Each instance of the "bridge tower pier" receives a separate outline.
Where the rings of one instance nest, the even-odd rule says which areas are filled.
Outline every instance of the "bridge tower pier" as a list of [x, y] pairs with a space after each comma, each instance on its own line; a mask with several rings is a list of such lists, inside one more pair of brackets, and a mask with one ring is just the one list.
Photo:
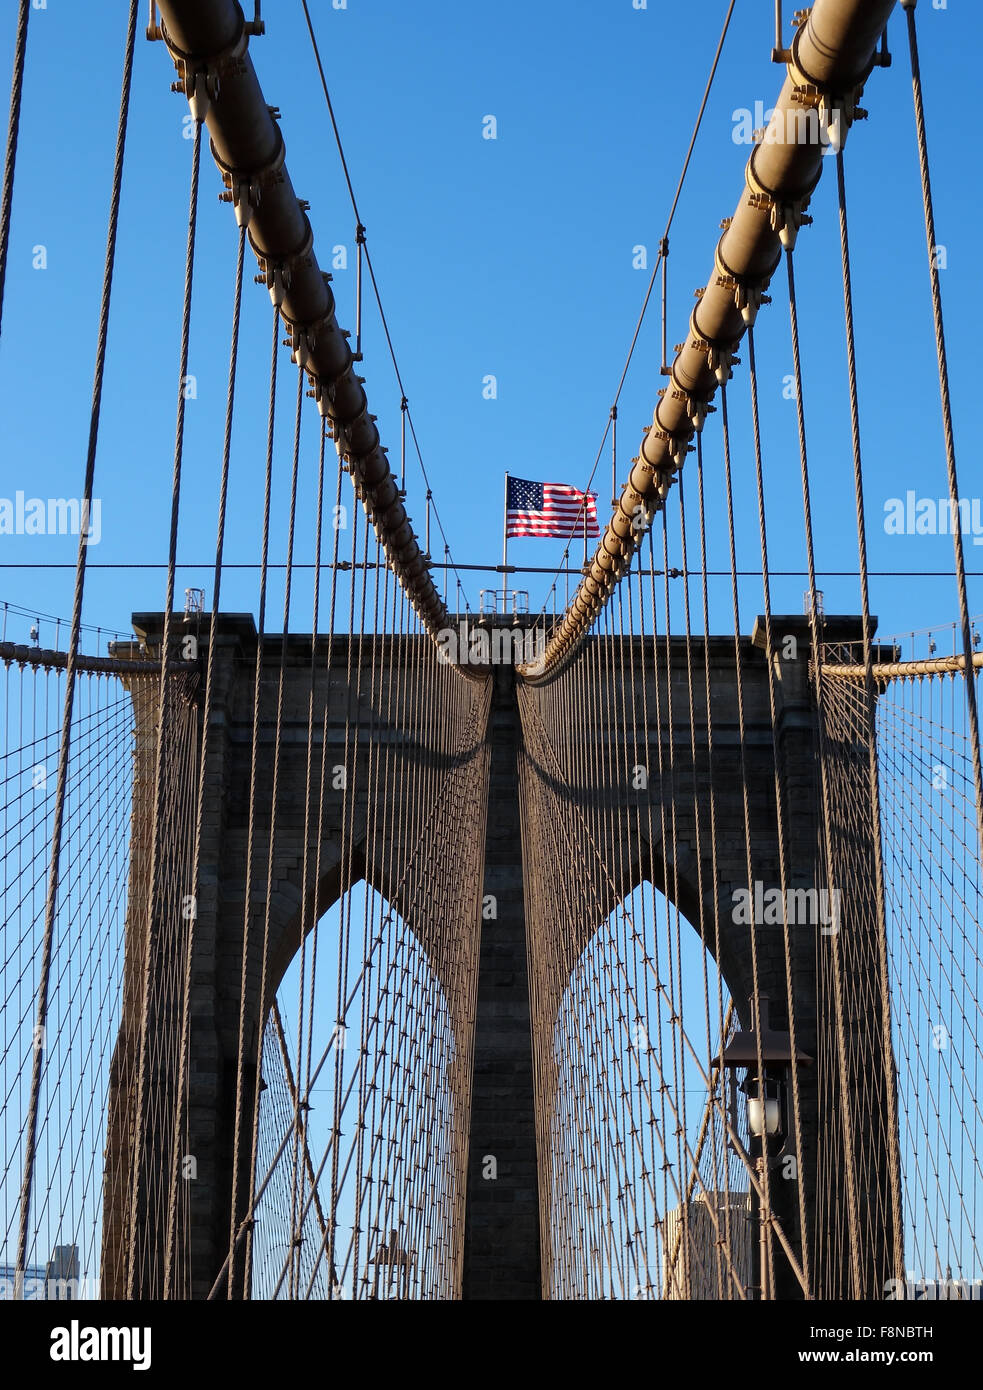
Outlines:
[[[470, 1300], [541, 1298], [548, 1275], [548, 1241], [540, 1228], [548, 1181], [540, 1171], [545, 1131], [536, 1110], [533, 1028], [549, 1026], [547, 1001], [558, 1011], [571, 975], [606, 916], [645, 878], [666, 894], [709, 944], [719, 938], [718, 964], [745, 1030], [752, 1027], [749, 1001], [754, 991], [748, 929], [733, 919], [733, 892], [747, 886], [746, 794], [754, 869], [768, 888], [780, 883], [775, 784], [777, 770], [787, 811], [789, 888], [825, 887], [818, 775], [819, 718], [809, 674], [808, 622], [776, 616], [773, 631], [796, 637], [797, 656], [779, 663], [779, 707], [772, 722], [761, 628], [742, 644], [745, 782], [741, 780], [734, 639], [709, 637], [715, 766], [709, 766], [706, 711], [698, 709], [690, 731], [685, 697], [674, 700], [674, 728], [645, 729], [649, 769], [673, 763], [671, 784], [652, 776], [647, 793], [655, 807], [674, 803], [673, 843], [638, 836], [638, 795], [627, 778], [605, 787], [567, 785], [554, 803], [526, 801], [537, 774], [514, 668], [495, 665], [481, 697], [490, 700], [487, 728], [466, 757], [469, 779], [459, 794], [475, 807], [473, 844], [461, 846], [458, 824], [433, 840], [431, 872], [459, 863], [474, 891], [462, 899], [480, 922], [476, 994], [448, 999], [456, 1036], [474, 1038], [472, 1093], [453, 1092], [467, 1158], [467, 1190], [461, 1194], [460, 1296]], [[824, 1287], [878, 1298], [893, 1269], [896, 1238], [888, 1196], [898, 1137], [890, 1132], [880, 1053], [883, 992], [877, 952], [871, 864], [874, 828], [857, 817], [832, 827], [833, 883], [842, 872], [841, 928], [834, 947], [861, 986], [846, 1007], [832, 997], [831, 937], [796, 925], [792, 934], [792, 990], [799, 1050], [818, 1060], [838, 1045], [848, 1082], [842, 1090], [828, 1065], [799, 1070], [803, 1152], [798, 1156], [808, 1228], [801, 1231], [797, 1183], [778, 1176], [771, 1183], [772, 1207], [799, 1258], [805, 1242]], [[187, 1187], [187, 1239], [175, 1252], [190, 1269], [190, 1296], [204, 1298], [221, 1275], [231, 1230], [246, 1219], [245, 1184], [232, 1214], [233, 1140], [240, 1009], [253, 667], [257, 638], [250, 618], [226, 614], [219, 621], [196, 935], [190, 982], [191, 1031], [187, 1070], [187, 1149], [198, 1175]], [[135, 1066], [144, 1030], [169, 1015], [178, 960], [173, 939], [148, 933], [148, 827], [152, 819], [152, 752], [156, 737], [155, 694], [147, 682], [134, 691], [137, 739], [123, 1015], [112, 1071], [106, 1158], [103, 1296], [161, 1297], [165, 1240], [159, 1197], [173, 1174], [173, 1076], [162, 1063], [152, 1075], [159, 1094], [143, 1144], [135, 1142]], [[624, 881], [607, 880], [610, 901], [563, 925], [563, 955], [546, 978], [537, 951], [537, 922], [524, 862], [543, 814], [570, 815], [570, 843], [579, 832], [576, 806], [598, 796], [620, 816], [630, 851], [615, 857]], [[266, 1003], [299, 944], [311, 638], [289, 638], [281, 758], [282, 796], [271, 882], [264, 863], [253, 890], [271, 909]], [[381, 866], [403, 862], [409, 846], [393, 842], [393, 807], [378, 816], [363, 801], [348, 809], [349, 829], [343, 836], [340, 802], [325, 812], [323, 874], [315, 889], [317, 916], [361, 876], [403, 913], [396, 877]], [[757, 988], [770, 999], [772, 1029], [788, 1029], [785, 954], [781, 926], [756, 926]], [[844, 1210], [818, 1212], [825, 1176], [849, 1157], [857, 1176], [851, 1224], [865, 1234], [863, 1251], [852, 1257]], [[268, 844], [276, 682], [272, 677], [261, 707], [258, 843]], [[321, 698], [338, 704], [327, 733], [343, 760], [346, 722], [366, 718], [341, 662]], [[684, 639], [672, 638], [665, 670], [647, 673], [647, 709], [666, 708], [666, 681], [682, 682], [686, 668]], [[442, 980], [453, 920], [417, 921], [403, 914]], [[255, 1055], [262, 973], [258, 955], [246, 967], [247, 1055]], [[571, 730], [571, 737], [623, 737], [621, 700], [612, 700], [594, 731]], [[163, 982], [148, 1015], [140, 1005], [149, 945], [157, 953], [148, 973]], [[802, 1296], [788, 1262], [776, 1257], [776, 1297]], [[698, 826], [714, 785], [717, 840], [713, 855]], [[827, 618], [829, 640], [856, 640], [859, 619]], [[135, 615], [135, 626], [153, 642], [161, 615]], [[438, 758], [433, 750], [413, 748], [406, 768]], [[279, 639], [265, 639], [271, 673], [279, 663]], [[169, 892], [181, 889], [182, 863], [169, 866]], [[256, 1079], [247, 1068], [243, 1078], [247, 1112]], [[233, 1263], [233, 1294], [241, 1293], [243, 1270]], [[697, 639], [692, 660], [704, 664]]]
[[[897, 1275], [895, 1217], [891, 1189], [898, 1151], [886, 1080], [894, 1071], [884, 1040], [884, 983], [880, 964], [867, 746], [840, 748], [817, 707], [811, 671], [811, 632], [808, 618], [776, 615], [772, 620], [777, 704], [772, 718], [762, 618], [741, 645], [742, 738], [734, 638], [658, 639], [621, 637], [586, 639], [616, 644], [603, 670], [608, 694], [585, 704], [590, 727], [562, 729], [567, 748], [532, 747], [525, 780], [535, 805], [523, 809], [534, 861], [561, 875], [604, 859], [581, 909], [575, 893], [545, 893], [543, 901], [570, 903], [573, 913], [561, 936], [526, 903], [533, 991], [542, 1029], [558, 1015], [571, 977], [610, 915], [645, 880], [674, 903], [714, 955], [744, 1033], [755, 1029], [751, 999], [768, 997], [770, 1029], [788, 1034], [788, 993], [794, 1007], [797, 1050], [813, 1062], [797, 1066], [802, 1141], [795, 1164], [770, 1169], [770, 1206], [801, 1265], [804, 1245], [810, 1256], [809, 1287], [835, 1290], [834, 1297], [882, 1298], [885, 1281]], [[830, 892], [838, 894], [839, 922], [790, 920], [787, 968], [783, 921], [771, 913], [750, 922], [736, 907], [749, 892], [748, 859], [754, 876], [750, 895], [782, 889], [776, 781], [785, 811], [786, 890], [817, 907]], [[853, 780], [848, 815], [824, 824], [820, 780], [820, 737], [830, 775]], [[775, 1239], [773, 1298], [801, 1299], [802, 1287]], [[856, 643], [862, 635], [860, 618], [830, 615], [823, 624], [826, 643]], [[575, 865], [550, 866], [552, 840], [538, 826], [559, 821]], [[618, 769], [620, 753], [634, 746], [648, 770], [647, 788], [635, 790], [629, 766]], [[757, 1202], [752, 1192], [753, 1257], [746, 1293], [758, 1297]], [[527, 744], [541, 727], [535, 686], [522, 705], [530, 709]], [[604, 762], [572, 755], [586, 742], [615, 751]], [[579, 807], [590, 807], [593, 825], [616, 844], [587, 837]], [[689, 669], [699, 673], [691, 730], [687, 699]], [[713, 746], [703, 690], [704, 662], [709, 664]], [[840, 1178], [846, 1168], [856, 1177], [848, 1214]], [[561, 789], [542, 769], [558, 756], [565, 780]], [[625, 735], [625, 710], [649, 721]], [[621, 693], [620, 683], [645, 681], [645, 695]], [[837, 997], [837, 980], [851, 985]], [[540, 1124], [540, 1152], [547, 1138]]]
[[[454, 1042], [465, 1051], [471, 1035], [470, 1000], [461, 986], [462, 958], [480, 910], [482, 844], [462, 842], [456, 803], [483, 807], [486, 793], [485, 686], [437, 666], [436, 650], [427, 634], [388, 637], [385, 670], [359, 637], [317, 637], [319, 669], [324, 672], [329, 641], [333, 656], [330, 672], [315, 685], [312, 746], [309, 750], [312, 638], [257, 636], [251, 615], [224, 614], [211, 635], [203, 623], [199, 651], [216, 644], [193, 951], [190, 964], [181, 952], [180, 903], [191, 893], [193, 813], [190, 783], [197, 784], [199, 742], [186, 766], [174, 769], [182, 788], [167, 835], [171, 860], [151, 923], [147, 918], [158, 699], [156, 682], [134, 682], [136, 745], [123, 1012], [111, 1070], [104, 1186], [102, 1289], [106, 1298], [163, 1298], [168, 1216], [180, 1122], [178, 1165], [189, 1158], [187, 1182], [178, 1177], [183, 1232], [173, 1244], [188, 1279], [183, 1297], [242, 1297], [247, 1283], [247, 1240], [240, 1240], [228, 1275], [229, 1236], [247, 1223], [258, 1043], [280, 982], [300, 946], [305, 855], [305, 799], [313, 788], [308, 873], [319, 857], [320, 877], [310, 885], [306, 930], [360, 879], [382, 896], [409, 933], [443, 999]], [[427, 687], [432, 718], [441, 680], [452, 678], [464, 695], [454, 710], [456, 734], [437, 729], [433, 747], [406, 733], [408, 720], [424, 718], [411, 675]], [[245, 971], [243, 956], [253, 732], [258, 723], [251, 926]], [[456, 1164], [468, 1116], [456, 1057], [447, 1064], [446, 1091]], [[177, 1097], [181, 994], [187, 968], [190, 1019], [183, 1098]], [[144, 1120], [138, 1116], [137, 1068], [142, 1040], [150, 1038], [153, 1054]], [[162, 614], [134, 614], [134, 629], [151, 649], [160, 646]], [[277, 801], [274, 819], [273, 776], [281, 656], [284, 672]], [[253, 716], [257, 642], [265, 644], [258, 722]], [[244, 1038], [239, 1153], [234, 1152], [241, 1029]], [[402, 817], [400, 796], [413, 795], [428, 815], [423, 837], [420, 816]], [[454, 1172], [451, 1180], [463, 1228], [463, 1184]], [[416, 897], [408, 902], [406, 865], [415, 863]], [[319, 805], [322, 753], [328, 770], [324, 803]], [[421, 651], [435, 669], [421, 677]], [[147, 1006], [141, 984], [150, 977]], [[484, 823], [478, 810], [469, 824]]]
[[487, 822], [484, 852], [484, 896], [494, 905], [495, 916], [481, 922], [462, 1298], [469, 1300], [525, 1300], [541, 1298], [538, 1168], [524, 894], [518, 758], [522, 735], [512, 667], [500, 665], [493, 668], [493, 690], [488, 732], [491, 753]]

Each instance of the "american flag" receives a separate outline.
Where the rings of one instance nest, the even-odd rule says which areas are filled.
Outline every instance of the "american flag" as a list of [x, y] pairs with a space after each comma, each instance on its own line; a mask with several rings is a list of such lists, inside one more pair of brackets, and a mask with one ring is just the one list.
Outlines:
[[536, 482], [509, 476], [508, 480], [506, 506], [506, 537], [526, 535], [567, 538], [584, 535], [585, 519], [587, 537], [599, 536], [596, 508], [596, 494], [582, 492], [568, 485]]

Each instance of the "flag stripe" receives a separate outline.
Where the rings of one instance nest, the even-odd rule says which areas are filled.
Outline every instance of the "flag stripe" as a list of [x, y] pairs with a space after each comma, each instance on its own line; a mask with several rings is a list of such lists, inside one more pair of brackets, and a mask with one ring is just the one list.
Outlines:
[[509, 477], [508, 484], [506, 523], [506, 537], [526, 535], [545, 537], [571, 538], [585, 534], [595, 537], [600, 535], [596, 512], [596, 494], [586, 494], [566, 484], [545, 484]]

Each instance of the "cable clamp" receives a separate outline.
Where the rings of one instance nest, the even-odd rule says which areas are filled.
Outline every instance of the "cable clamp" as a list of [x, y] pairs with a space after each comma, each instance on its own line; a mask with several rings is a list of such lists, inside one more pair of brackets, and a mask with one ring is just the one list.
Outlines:
[[782, 248], [787, 251], [793, 250], [796, 243], [798, 231], [803, 226], [812, 224], [813, 219], [804, 212], [810, 201], [810, 196], [783, 200], [766, 191], [750, 193], [748, 200], [750, 206], [759, 210], [768, 212], [771, 227], [778, 237]]
[[890, 58], [883, 46], [874, 51], [863, 72], [857, 74], [847, 86], [836, 91], [819, 81], [805, 69], [800, 60], [801, 42], [809, 11], [802, 11], [804, 17], [792, 41], [787, 69], [793, 88], [792, 99], [798, 103], [815, 107], [819, 113], [819, 138], [826, 148], [841, 152], [854, 121], [865, 119], [868, 113], [858, 105], [866, 81], [874, 67], [888, 65]]
[[[769, 211], [771, 225], [785, 250], [793, 250], [799, 228], [812, 222], [804, 213], [822, 174], [822, 163], [818, 161], [815, 173], [804, 187], [790, 190], [776, 190], [768, 187], [758, 176], [756, 170], [756, 159], [761, 147], [753, 151], [746, 167], [745, 178], [749, 193], [748, 205], [763, 211]], [[768, 275], [774, 272], [774, 266]]]
[[291, 358], [294, 363], [311, 374], [312, 383], [319, 379], [313, 373], [311, 363], [313, 350], [317, 345], [319, 334], [326, 326], [330, 329], [333, 322], [333, 311], [317, 320], [303, 324], [284, 318], [290, 335], [286, 341], [291, 349]]
[[[746, 327], [753, 327], [760, 306], [772, 302], [765, 292], [770, 284], [771, 278], [780, 263], [781, 251], [777, 253], [775, 261], [767, 275], [748, 277], [736, 274], [728, 265], [722, 251], [724, 237], [720, 237], [715, 252], [715, 264], [718, 274], [718, 284], [725, 284], [727, 288], [733, 289], [736, 306], [741, 313]], [[695, 321], [695, 313], [691, 319], [691, 329]]]
[[156, 30], [167, 46], [179, 76], [172, 89], [183, 92], [187, 97], [192, 115], [196, 121], [204, 122], [212, 102], [218, 99], [223, 79], [242, 77], [247, 71], [245, 56], [248, 45], [247, 26], [241, 11], [237, 8], [239, 25], [237, 33], [230, 45], [205, 59], [193, 54], [186, 53], [177, 46], [169, 36], [162, 19]]
[[293, 268], [299, 265], [310, 266], [312, 262], [313, 242], [313, 234], [310, 222], [304, 212], [306, 232], [300, 246], [294, 251], [281, 256], [274, 257], [258, 249], [251, 234], [247, 231], [251, 247], [257, 259], [261, 274], [260, 282], [265, 281], [273, 303], [277, 310], [281, 308], [285, 295], [292, 281]]
[[285, 158], [285, 146], [279, 126], [274, 123], [276, 146], [273, 156], [263, 165], [247, 169], [236, 168], [225, 163], [217, 152], [214, 141], [210, 140], [210, 151], [213, 159], [221, 172], [225, 191], [219, 197], [221, 201], [232, 203], [235, 209], [237, 224], [241, 227], [248, 226], [254, 209], [258, 206], [264, 190], [283, 181], [283, 169]]

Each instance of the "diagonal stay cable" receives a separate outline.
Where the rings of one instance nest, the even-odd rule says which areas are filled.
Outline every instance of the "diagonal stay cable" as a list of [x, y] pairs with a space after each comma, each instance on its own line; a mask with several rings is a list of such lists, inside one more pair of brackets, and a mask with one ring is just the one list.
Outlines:
[[[640, 310], [608, 418], [584, 492], [589, 491], [604, 451], [613, 423], [658, 275], [668, 250], [668, 239], [678, 207], [721, 57], [735, 6], [736, 0], [730, 0], [704, 91], [661, 240], [659, 251]], [[571, 536], [560, 562], [561, 567], [566, 564], [570, 547], [574, 539], [580, 539], [579, 535]], [[549, 601], [549, 594], [539, 616], [545, 619], [546, 605]], [[550, 595], [559, 579], [558, 569]]]
[[[348, 163], [328, 86], [324, 67], [307, 0], [301, 1], [329, 117], [334, 135], [344, 176], [357, 225], [357, 235], [363, 250], [368, 271], [406, 417], [422, 474], [428, 493], [433, 492], [424, 462], [408, 401], [379, 287], [367, 242]], [[434, 515], [441, 538], [449, 552], [449, 545], [435, 501], [433, 503]], [[465, 599], [466, 607], [470, 613], [470, 607]], [[405, 488], [405, 476], [401, 481]]]
[[18, 1298], [23, 1294], [23, 1272], [26, 1259], [36, 1152], [36, 1142], [52, 944], [56, 919], [66, 784], [68, 776], [75, 689], [75, 664], [79, 646], [88, 536], [88, 518], [93, 490], [116, 246], [135, 41], [137, 0], [131, 0], [125, 53], [99, 325], [83, 496], [83, 521], [80, 532], [73, 604], [72, 624], [66, 669], [64, 708], [60, 741], [50, 865], [45, 912], [45, 924], [38, 994], [37, 1028], [35, 1033], [24, 1173], [20, 1198], [20, 1216], [16, 1262], [15, 1288]]
[[2, 323], [2, 312], [10, 231], [14, 178], [19, 129], [30, 7], [30, 0], [20, 0], [16, 35], [7, 141], [5, 154], [2, 193], [0, 197], [0, 323]]

